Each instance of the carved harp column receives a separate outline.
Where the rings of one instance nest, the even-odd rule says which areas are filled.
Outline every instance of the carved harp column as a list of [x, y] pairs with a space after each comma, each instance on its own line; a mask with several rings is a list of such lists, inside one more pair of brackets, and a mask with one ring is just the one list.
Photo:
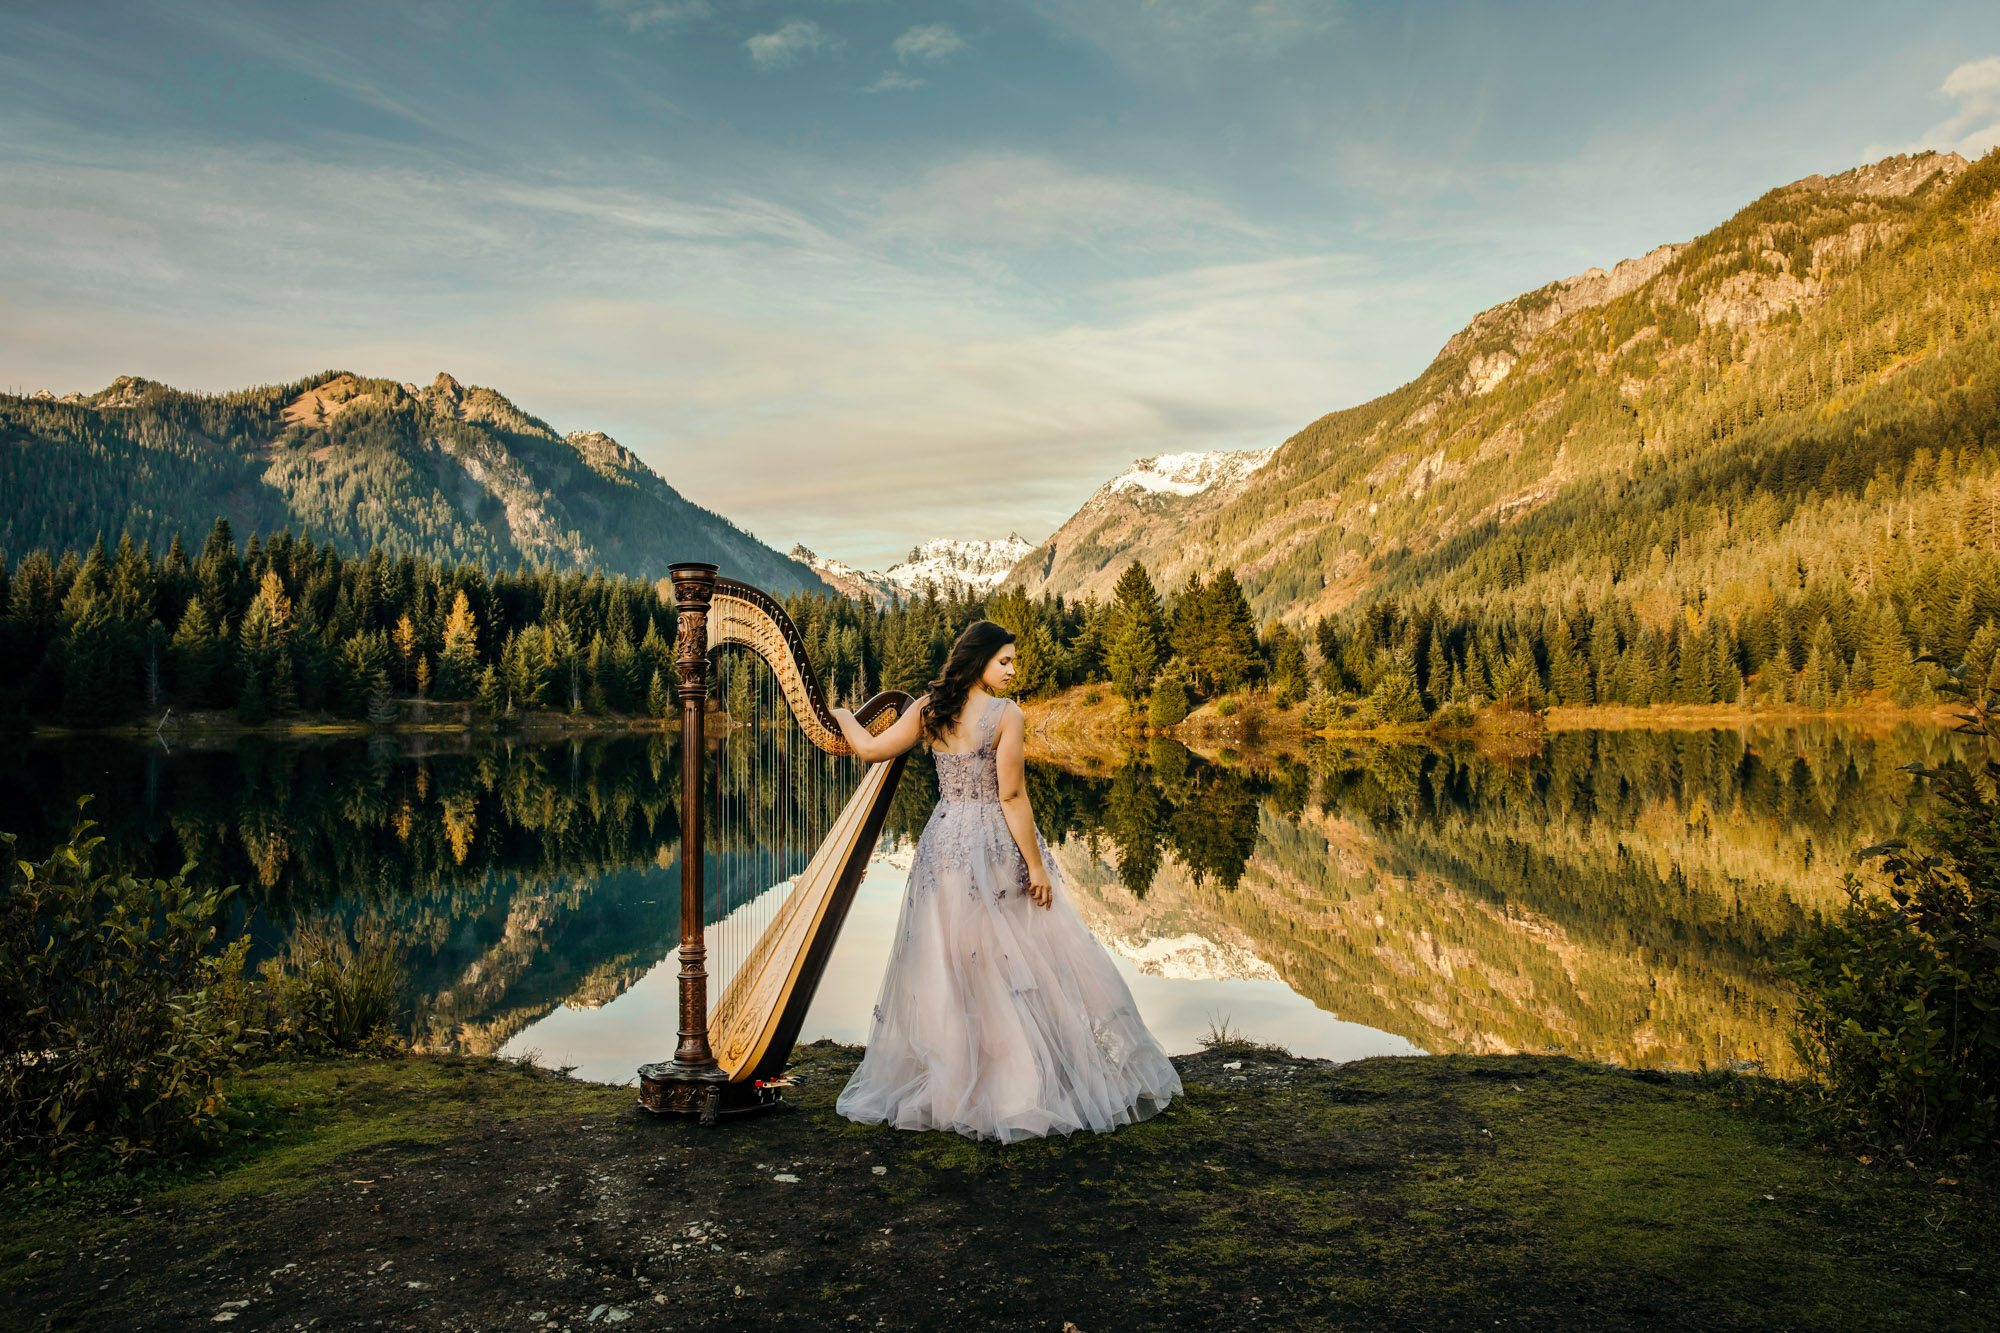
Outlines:
[[[798, 630], [775, 599], [749, 585], [717, 577], [717, 566], [689, 562], [670, 569], [677, 609], [676, 666], [681, 715], [681, 924], [678, 1044], [674, 1060], [641, 1067], [640, 1104], [651, 1112], [696, 1112], [706, 1124], [719, 1116], [789, 1107], [770, 1083], [782, 1072], [873, 848], [902, 772], [906, 754], [870, 765], [803, 871], [793, 878], [782, 902], [710, 1013], [707, 997], [703, 811], [707, 751], [704, 732], [709, 652], [724, 644], [743, 645], [769, 666], [789, 711], [810, 743], [833, 755], [853, 753], [827, 707]], [[855, 719], [872, 734], [880, 734], [911, 704], [908, 694], [885, 690], [855, 710]]]

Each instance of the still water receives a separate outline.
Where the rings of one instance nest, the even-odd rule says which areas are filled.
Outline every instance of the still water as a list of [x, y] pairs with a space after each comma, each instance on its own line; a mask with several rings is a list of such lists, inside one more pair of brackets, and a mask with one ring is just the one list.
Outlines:
[[[1554, 733], [1532, 751], [1495, 757], [1468, 746], [1336, 746], [1294, 757], [1200, 756], [1169, 740], [1077, 769], [1030, 763], [1032, 802], [1083, 914], [1114, 954], [1148, 1023], [1171, 1051], [1189, 1050], [1218, 1023], [1307, 1055], [1342, 1058], [1391, 1053], [1554, 1051], [1629, 1065], [1699, 1068], [1746, 1060], [1789, 1074], [1784, 992], [1771, 967], [1806, 920], [1844, 900], [1839, 880], [1855, 849], [1908, 830], [1914, 790], [1901, 765], [1957, 755], [1963, 739], [1934, 728], [1857, 729], [1814, 724], [1747, 731]], [[0, 768], [0, 827], [22, 834], [21, 853], [38, 856], [87, 792], [111, 861], [168, 875], [192, 859], [200, 880], [243, 885], [237, 901], [262, 957], [281, 957], [301, 926], [328, 927], [397, 951], [406, 977], [405, 1024], [418, 1048], [521, 1054], [617, 1083], [674, 1047], [679, 860], [677, 755], [670, 735], [532, 744], [458, 735], [172, 748], [95, 739], [15, 745]], [[914, 837], [935, 798], [931, 769], [913, 761], [802, 1036], [864, 1042]], [[725, 934], [748, 903], [717, 904], [711, 931]]]

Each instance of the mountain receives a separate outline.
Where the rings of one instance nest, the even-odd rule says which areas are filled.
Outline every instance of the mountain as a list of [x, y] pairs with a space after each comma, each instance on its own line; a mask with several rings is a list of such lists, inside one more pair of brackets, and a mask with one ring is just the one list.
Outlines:
[[884, 572], [860, 571], [840, 561], [822, 558], [802, 545], [794, 545], [789, 557], [808, 566], [826, 582], [849, 597], [871, 597], [879, 603], [922, 596], [927, 586], [935, 587], [940, 594], [980, 595], [998, 586], [1032, 548], [1025, 540], [1012, 533], [1004, 541], [931, 540], [913, 548], [907, 558]]
[[899, 590], [878, 572], [858, 570], [840, 561], [820, 556], [799, 542], [787, 553], [789, 558], [807, 566], [827, 584], [842, 595], [858, 601], [872, 600], [879, 604], [887, 604]]
[[1155, 569], [1174, 564], [1179, 534], [1200, 518], [1213, 514], [1241, 492], [1251, 477], [1276, 454], [1274, 449], [1167, 454], [1138, 460], [1128, 470], [1101, 486], [1049, 539], [1027, 553], [1007, 576], [1005, 583], [1037, 596], [1046, 591], [1108, 599], [1119, 572], [1136, 556]]
[[1010, 578], [1035, 593], [1098, 591], [1135, 557], [1168, 586], [1194, 571], [1232, 565], [1259, 613], [1294, 618], [1322, 616], [1389, 596], [1536, 620], [1551, 606], [1620, 600], [1655, 625], [1720, 609], [1739, 622], [1789, 597], [1890, 598], [1902, 622], [1929, 636], [1961, 597], [1974, 618], [2000, 610], [2000, 153], [1970, 164], [1955, 154], [1919, 153], [1774, 189], [1704, 236], [1546, 285], [1477, 315], [1414, 380], [1376, 400], [1317, 419], [1251, 472], [1190, 494], [1106, 485]]
[[781, 593], [826, 588], [812, 570], [775, 552], [724, 518], [690, 502], [618, 442], [597, 431], [560, 434], [492, 389], [463, 385], [443, 372], [427, 387], [332, 371], [291, 384], [216, 395], [189, 394], [143, 379], [123, 376], [95, 395], [0, 397], [0, 550], [16, 555], [36, 547], [80, 549], [123, 530], [163, 551], [174, 532], [196, 545], [219, 515], [240, 532], [291, 527], [356, 553], [378, 546], [437, 559], [510, 567], [519, 563], [657, 578], [676, 560], [713, 560], [728, 574]]

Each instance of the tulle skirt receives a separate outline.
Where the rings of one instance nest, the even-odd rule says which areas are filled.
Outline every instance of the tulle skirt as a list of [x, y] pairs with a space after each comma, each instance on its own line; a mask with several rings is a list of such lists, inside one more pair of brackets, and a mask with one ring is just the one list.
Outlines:
[[939, 1129], [1004, 1142], [1087, 1129], [1102, 1132], [1151, 1117], [1182, 1090], [1178, 1074], [1142, 1021], [1109, 956], [1078, 915], [1045, 842], [1040, 850], [1054, 889], [1052, 909], [1039, 908], [1027, 894], [1027, 869], [998, 804], [941, 800], [919, 839], [864, 1059], [837, 1101], [838, 1112], [853, 1120], [915, 1130]]

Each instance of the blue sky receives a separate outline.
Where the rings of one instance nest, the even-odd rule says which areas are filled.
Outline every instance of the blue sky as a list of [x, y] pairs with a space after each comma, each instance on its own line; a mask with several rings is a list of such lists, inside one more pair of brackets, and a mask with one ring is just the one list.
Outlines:
[[1133, 457], [1192, 449], [1259, 447], [1409, 379], [1475, 311], [1554, 279], [1699, 233], [1773, 185], [1918, 146], [1979, 153], [2000, 140], [2000, 5], [1972, 5], [1347, 4], [1294, 0], [1130, 0], [899, 4], [881, 0], [496, 0], [379, 4], [5, 3], [0, 13], [0, 385], [69, 391], [130, 372], [201, 390], [288, 379], [329, 366], [425, 382], [440, 369], [499, 389], [561, 430], [603, 429], [635, 449], [679, 488], [783, 549], [796, 540], [861, 565], [882, 565], [927, 536], [1041, 538]]

